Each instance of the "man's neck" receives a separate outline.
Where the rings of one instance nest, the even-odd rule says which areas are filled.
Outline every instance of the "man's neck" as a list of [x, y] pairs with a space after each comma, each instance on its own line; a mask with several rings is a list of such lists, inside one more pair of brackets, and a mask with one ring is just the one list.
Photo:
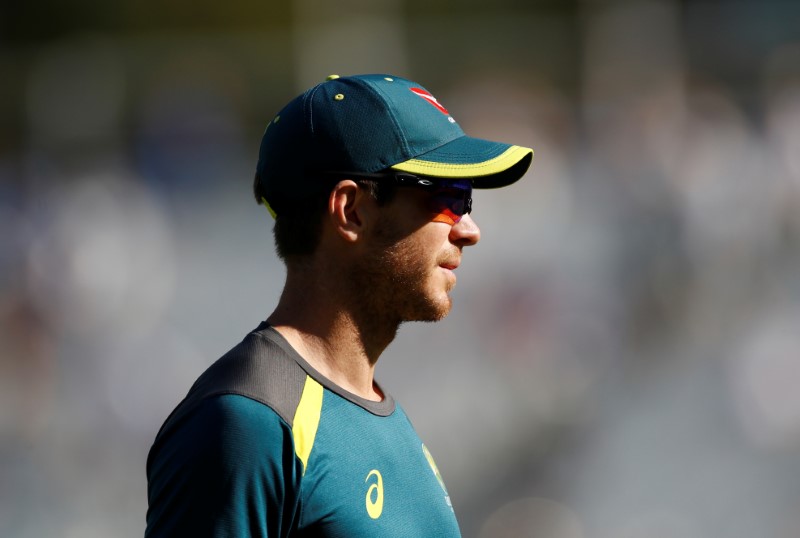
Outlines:
[[278, 305], [267, 321], [283, 336], [308, 363], [323, 375], [346, 390], [366, 399], [378, 401], [384, 399], [374, 382], [374, 367], [380, 355], [394, 338], [399, 324], [377, 320], [372, 316], [353, 311], [354, 306], [348, 303], [346, 295], [341, 289], [333, 289], [313, 279], [297, 275], [289, 277]]

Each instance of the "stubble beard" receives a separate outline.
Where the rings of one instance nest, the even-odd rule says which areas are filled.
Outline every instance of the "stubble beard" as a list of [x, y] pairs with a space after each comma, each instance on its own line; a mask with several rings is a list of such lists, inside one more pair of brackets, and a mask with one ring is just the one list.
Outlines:
[[373, 258], [361, 261], [351, 273], [351, 296], [356, 302], [356, 311], [360, 313], [362, 325], [375, 331], [390, 330], [394, 334], [401, 323], [411, 321], [435, 322], [443, 319], [450, 311], [452, 304], [449, 293], [453, 286], [449, 281], [438, 291], [435, 272], [438, 268], [430, 254], [406, 236], [394, 241], [390, 230], [381, 230], [377, 237]]

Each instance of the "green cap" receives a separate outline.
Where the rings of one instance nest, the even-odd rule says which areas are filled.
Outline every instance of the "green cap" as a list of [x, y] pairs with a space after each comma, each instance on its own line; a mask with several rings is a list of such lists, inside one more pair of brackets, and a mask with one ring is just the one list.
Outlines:
[[391, 169], [434, 178], [463, 178], [471, 180], [475, 188], [493, 188], [509, 185], [522, 177], [532, 161], [533, 149], [466, 136], [448, 110], [420, 84], [393, 75], [371, 74], [344, 77], [332, 76], [291, 101], [269, 124], [262, 139], [257, 167], [257, 190], [269, 201], [286, 198], [297, 198], [320, 189], [323, 179], [314, 175], [319, 172], [355, 172], [370, 173]]

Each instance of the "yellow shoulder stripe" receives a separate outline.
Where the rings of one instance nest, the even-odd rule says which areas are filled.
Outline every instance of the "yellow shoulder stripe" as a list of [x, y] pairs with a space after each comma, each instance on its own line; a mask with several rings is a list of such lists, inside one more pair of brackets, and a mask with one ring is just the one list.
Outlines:
[[306, 469], [308, 461], [314, 442], [320, 419], [323, 396], [323, 387], [311, 377], [307, 375], [299, 404], [294, 415], [292, 430], [296, 455], [303, 462], [303, 475]]

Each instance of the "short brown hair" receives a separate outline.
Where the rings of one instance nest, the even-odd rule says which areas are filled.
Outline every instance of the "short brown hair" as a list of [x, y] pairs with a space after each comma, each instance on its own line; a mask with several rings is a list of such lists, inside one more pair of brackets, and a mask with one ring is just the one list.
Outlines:
[[[322, 226], [322, 219], [330, 194], [330, 188], [301, 198], [291, 198], [273, 199], [268, 203], [276, 215], [273, 233], [277, 255], [285, 262], [290, 260], [309, 256], [314, 253], [320, 241]], [[395, 188], [394, 184], [359, 178], [356, 183], [367, 191], [380, 206], [388, 204], [394, 197]], [[255, 176], [253, 188], [256, 201], [260, 204], [267, 200], [262, 191], [258, 175]]]

